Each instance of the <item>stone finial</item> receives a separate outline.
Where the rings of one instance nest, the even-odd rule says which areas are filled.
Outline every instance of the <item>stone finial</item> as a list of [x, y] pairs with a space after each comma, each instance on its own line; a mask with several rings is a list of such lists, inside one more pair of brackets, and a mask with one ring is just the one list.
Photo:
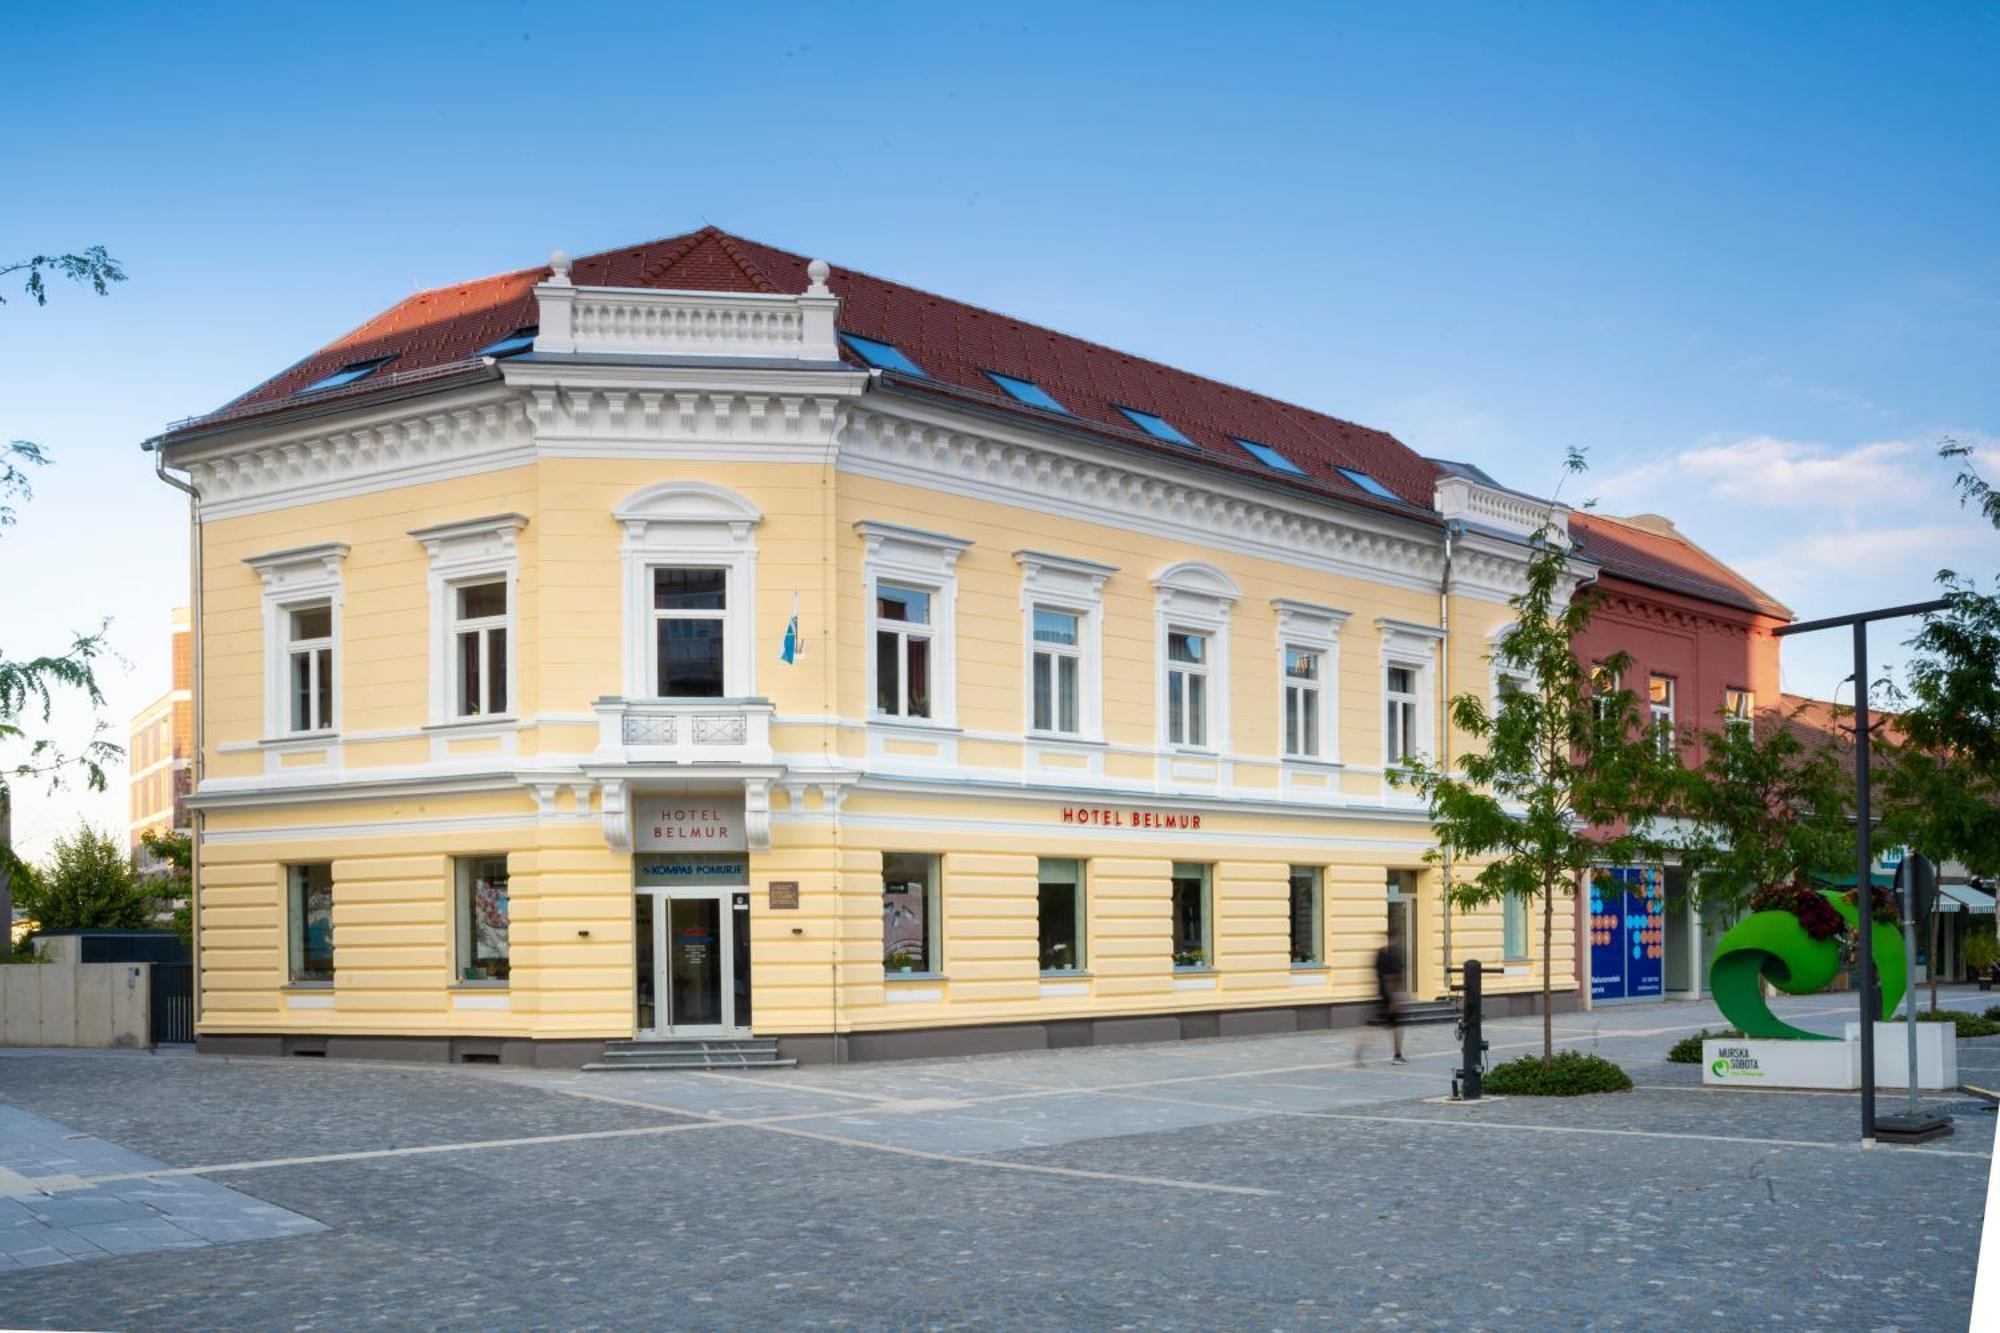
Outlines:
[[827, 280], [830, 274], [830, 267], [824, 260], [814, 259], [806, 265], [810, 284], [805, 295], [818, 296], [831, 295], [830, 290], [827, 285]]
[[571, 260], [569, 255], [561, 250], [556, 250], [551, 253], [549, 262], [552, 272], [548, 282], [555, 285], [570, 285]]

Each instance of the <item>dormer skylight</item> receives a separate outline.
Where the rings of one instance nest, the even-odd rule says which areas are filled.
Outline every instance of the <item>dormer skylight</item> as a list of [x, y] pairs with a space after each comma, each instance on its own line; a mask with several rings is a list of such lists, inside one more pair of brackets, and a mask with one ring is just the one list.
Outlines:
[[1401, 502], [1402, 498], [1367, 473], [1341, 466], [1337, 470], [1348, 480], [1367, 493], [1384, 499]]
[[928, 377], [925, 371], [917, 365], [896, 346], [892, 344], [844, 332], [839, 335], [848, 347], [872, 367], [924, 377]]
[[1241, 447], [1259, 461], [1275, 471], [1302, 476], [1308, 475], [1305, 470], [1275, 450], [1263, 444], [1240, 437], [1230, 437]]
[[355, 382], [367, 377], [384, 365], [395, 359], [395, 353], [366, 360], [349, 363], [338, 370], [296, 391], [301, 394], [338, 387]]
[[1193, 447], [1198, 447], [1172, 425], [1157, 415], [1128, 407], [1118, 406], [1117, 409], [1137, 426], [1153, 437], [1165, 441]]
[[479, 349], [476, 355], [481, 357], [504, 358], [530, 351], [538, 334], [538, 326], [523, 326], [501, 339]]
[[1026, 404], [1067, 414], [1069, 409], [1034, 382], [986, 370], [987, 376], [1014, 398]]

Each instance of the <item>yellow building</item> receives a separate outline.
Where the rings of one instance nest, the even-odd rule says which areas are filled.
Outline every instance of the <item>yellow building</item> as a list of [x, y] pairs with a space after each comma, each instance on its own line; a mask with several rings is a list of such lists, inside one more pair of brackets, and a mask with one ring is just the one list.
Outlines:
[[190, 617], [188, 608], [178, 607], [172, 611], [171, 687], [132, 717], [129, 728], [128, 834], [131, 851], [145, 863], [149, 860], [142, 846], [142, 835], [148, 832], [186, 831], [190, 826], [186, 802], [191, 785], [193, 738], [193, 679]]
[[[629, 1038], [767, 1038], [800, 1059], [857, 1058], [1312, 1028], [1360, 1021], [1376, 993], [1375, 953], [1394, 929], [1417, 996], [1445, 994], [1447, 960], [1517, 958], [1490, 986], [1500, 1010], [1533, 1003], [1539, 912], [1446, 912], [1424, 811], [1384, 776], [1398, 754], [1438, 751], [1445, 692], [1493, 685], [1487, 655], [1543, 509], [1430, 464], [1389, 436], [925, 293], [709, 231], [416, 295], [215, 414], [180, 424], [152, 445], [198, 498], [201, 764], [197, 794], [200, 1039], [204, 1049], [577, 1063]], [[1571, 912], [1559, 911], [1558, 990], [1574, 987]]]

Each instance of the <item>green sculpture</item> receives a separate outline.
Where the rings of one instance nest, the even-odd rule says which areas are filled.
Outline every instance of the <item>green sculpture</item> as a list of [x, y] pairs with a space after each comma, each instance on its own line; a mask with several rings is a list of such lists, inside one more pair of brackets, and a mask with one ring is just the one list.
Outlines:
[[[1838, 970], [1841, 954], [1839, 929], [1807, 899], [1803, 899], [1804, 914], [1823, 934], [1808, 927], [1800, 912], [1782, 909], [1757, 911], [1729, 930], [1719, 941], [1711, 967], [1710, 986], [1718, 1007], [1732, 1023], [1749, 1037], [1830, 1040], [1834, 1038], [1792, 1027], [1772, 1013], [1763, 996], [1762, 979], [1788, 994], [1814, 994], [1825, 988]], [[1882, 1019], [1892, 1017], [1902, 997], [1906, 983], [1901, 934], [1896, 924], [1872, 922], [1872, 953], [1883, 996]], [[1859, 910], [1839, 892], [1806, 890], [1826, 902], [1851, 931], [1858, 928]]]

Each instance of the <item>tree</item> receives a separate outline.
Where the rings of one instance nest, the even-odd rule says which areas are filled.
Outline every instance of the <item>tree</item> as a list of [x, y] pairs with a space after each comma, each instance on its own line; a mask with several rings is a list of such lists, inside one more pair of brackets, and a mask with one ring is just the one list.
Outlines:
[[1687, 822], [1678, 836], [1681, 866], [1690, 871], [1690, 899], [1726, 918], [1741, 910], [1759, 889], [1838, 875], [1854, 865], [1853, 775], [1830, 739], [1807, 744], [1790, 725], [1805, 709], [1803, 705], [1789, 717], [1769, 709], [1748, 727], [1728, 724], [1702, 734], [1705, 758], [1679, 782], [1672, 811]]
[[[105, 739], [106, 725], [98, 718], [90, 740], [77, 752], [66, 752], [46, 737], [29, 740], [23, 720], [37, 704], [40, 724], [49, 722], [56, 689], [81, 690], [95, 713], [105, 703], [95, 678], [94, 661], [107, 650], [104, 622], [94, 634], [74, 636], [66, 652], [10, 662], [0, 655], [0, 746], [28, 740], [28, 758], [9, 767], [0, 764], [0, 928], [10, 920], [14, 882], [23, 865], [11, 848], [11, 791], [7, 777], [38, 777], [57, 785], [73, 770], [81, 770], [89, 789], [104, 790], [104, 765], [122, 755], [122, 748]], [[24, 260], [0, 263], [0, 279], [26, 271], [23, 289], [40, 307], [48, 302], [48, 273], [90, 286], [99, 296], [108, 294], [110, 285], [127, 278], [120, 264], [99, 244], [78, 253], [38, 254]], [[16, 522], [15, 502], [31, 498], [28, 469], [50, 463], [48, 453], [35, 442], [15, 439], [0, 448], [0, 530]]]
[[192, 943], [191, 891], [192, 882], [193, 849], [191, 832], [171, 829], [149, 829], [142, 831], [141, 842], [146, 851], [168, 868], [160, 887], [161, 897], [173, 903], [173, 926], [183, 943]]
[[[1553, 1061], [1552, 972], [1555, 901], [1574, 893], [1581, 877], [1609, 865], [1659, 857], [1663, 850], [1653, 825], [1666, 806], [1680, 763], [1660, 731], [1640, 725], [1634, 695], [1615, 684], [1630, 661], [1613, 658], [1594, 682], [1570, 646], [1588, 626], [1596, 595], [1569, 596], [1574, 581], [1566, 549], [1549, 523], [1532, 537], [1524, 591], [1509, 600], [1518, 617], [1498, 642], [1494, 660], [1511, 683], [1491, 710], [1479, 694], [1462, 694], [1449, 701], [1450, 721], [1483, 747], [1464, 755], [1455, 774], [1418, 758], [1391, 778], [1418, 791], [1428, 803], [1439, 848], [1427, 855], [1439, 860], [1447, 851], [1461, 865], [1485, 861], [1476, 874], [1449, 886], [1450, 898], [1462, 910], [1514, 897], [1542, 906], [1543, 1064]], [[1581, 455], [1572, 452], [1567, 470], [1583, 471]]]
[[[1982, 593], [1974, 581], [1948, 569], [1938, 573], [1946, 608], [1927, 614], [1908, 645], [1916, 650], [1903, 687], [1891, 691], [1903, 743], [1882, 749], [1885, 835], [1938, 861], [1959, 860], [1975, 873], [2000, 873], [2000, 582], [1993, 594]], [[1964, 506], [1974, 509], [2000, 530], [2000, 498], [1979, 474], [1966, 447], [1946, 439], [1939, 456], [1962, 463], [1955, 485]]]
[[134, 928], [151, 925], [158, 902], [152, 889], [141, 879], [128, 854], [108, 834], [81, 823], [71, 835], [55, 839], [50, 860], [15, 886], [21, 908], [41, 929]]

